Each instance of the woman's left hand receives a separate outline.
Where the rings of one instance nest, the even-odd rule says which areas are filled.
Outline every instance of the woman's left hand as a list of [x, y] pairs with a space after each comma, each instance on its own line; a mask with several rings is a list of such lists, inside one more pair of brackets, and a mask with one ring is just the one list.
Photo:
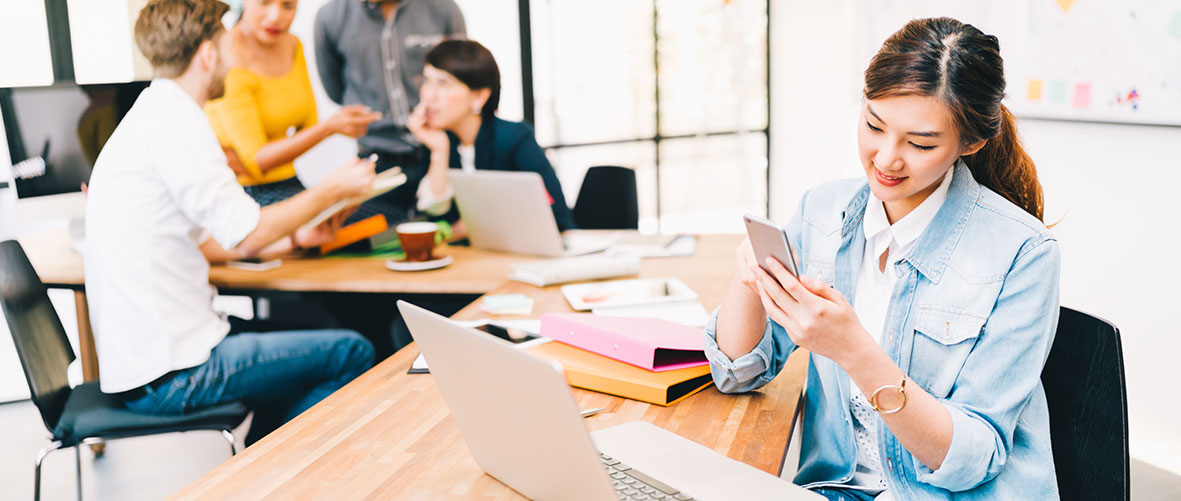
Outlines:
[[761, 267], [753, 266], [751, 270], [758, 278], [757, 286], [761, 302], [771, 319], [781, 325], [797, 345], [813, 353], [827, 357], [844, 366], [850, 360], [855, 359], [860, 349], [870, 344], [876, 344], [861, 324], [854, 309], [839, 292], [816, 278], [803, 276], [798, 279], [774, 258], [769, 257], [767, 264], [770, 274]]

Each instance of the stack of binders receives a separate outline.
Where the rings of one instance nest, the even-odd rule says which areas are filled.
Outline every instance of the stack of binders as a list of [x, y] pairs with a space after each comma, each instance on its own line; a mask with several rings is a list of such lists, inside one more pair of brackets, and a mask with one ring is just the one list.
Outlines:
[[665, 406], [673, 404], [703, 389], [711, 383], [710, 369], [705, 355], [702, 329], [654, 318], [611, 317], [589, 314], [572, 313], [568, 314], [546, 314], [541, 317], [541, 334], [555, 341], [528, 348], [530, 353], [562, 363], [568, 383], [573, 386]]

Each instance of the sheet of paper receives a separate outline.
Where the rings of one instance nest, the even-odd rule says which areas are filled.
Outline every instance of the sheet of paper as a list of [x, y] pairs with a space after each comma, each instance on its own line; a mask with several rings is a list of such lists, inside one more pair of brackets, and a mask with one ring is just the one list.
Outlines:
[[486, 295], [483, 300], [482, 305], [482, 309], [489, 313], [497, 315], [528, 315], [532, 314], [533, 304], [533, 299], [523, 294], [501, 294], [497, 295]]

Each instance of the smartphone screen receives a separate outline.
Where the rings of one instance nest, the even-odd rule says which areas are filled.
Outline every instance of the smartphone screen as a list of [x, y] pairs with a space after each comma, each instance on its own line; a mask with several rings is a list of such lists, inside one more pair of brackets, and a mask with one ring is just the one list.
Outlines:
[[515, 344], [519, 344], [539, 338], [539, 336], [517, 328], [507, 328], [492, 324], [485, 324], [474, 327], [475, 329], [487, 333]]
[[749, 214], [746, 214], [744, 220], [752, 247], [759, 266], [766, 270], [766, 257], [774, 257], [793, 275], [798, 277], [798, 270], [794, 254], [785, 232], [781, 227], [763, 218]]

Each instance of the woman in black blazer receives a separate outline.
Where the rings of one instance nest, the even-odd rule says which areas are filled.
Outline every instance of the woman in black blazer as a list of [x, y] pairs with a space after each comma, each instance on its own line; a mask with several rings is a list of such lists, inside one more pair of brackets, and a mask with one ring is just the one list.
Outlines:
[[543, 179], [558, 228], [563, 231], [575, 226], [570, 208], [566, 203], [556, 174], [527, 124], [503, 120], [495, 116], [500, 94], [500, 79], [498, 67], [491, 53], [479, 43], [467, 40], [448, 40], [439, 44], [427, 54], [419, 103], [409, 119], [408, 128], [430, 151], [430, 167], [418, 190], [418, 209], [429, 214], [442, 215], [450, 211], [453, 192], [447, 177], [449, 168], [537, 172]]

